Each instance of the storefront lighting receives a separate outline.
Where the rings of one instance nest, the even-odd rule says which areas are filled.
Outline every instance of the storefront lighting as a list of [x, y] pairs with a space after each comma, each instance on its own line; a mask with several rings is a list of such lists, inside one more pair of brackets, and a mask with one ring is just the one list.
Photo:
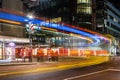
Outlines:
[[9, 46], [14, 47], [15, 45], [16, 44], [12, 42], [8, 44]]

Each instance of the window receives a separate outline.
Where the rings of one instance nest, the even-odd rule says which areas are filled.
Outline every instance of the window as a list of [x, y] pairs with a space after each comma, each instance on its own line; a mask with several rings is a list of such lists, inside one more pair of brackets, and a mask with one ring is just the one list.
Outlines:
[[118, 23], [118, 20], [115, 18], [113, 18], [114, 21]]
[[91, 0], [77, 0], [77, 3], [91, 3]]
[[2, 0], [0, 0], [0, 8], [2, 8]]

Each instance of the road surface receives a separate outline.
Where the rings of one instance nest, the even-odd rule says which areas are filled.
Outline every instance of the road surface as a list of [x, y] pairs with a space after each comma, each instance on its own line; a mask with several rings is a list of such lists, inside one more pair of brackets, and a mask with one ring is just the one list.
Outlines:
[[[106, 79], [111, 80], [120, 80], [120, 65], [119, 58], [118, 58], [114, 61], [110, 62], [94, 66], [87, 67], [81, 68], [77, 68], [66, 70], [53, 71], [44, 72], [41, 71], [35, 72], [34, 71], [32, 72], [33, 67], [34, 68], [37, 68], [42, 65], [41, 64], [33, 65], [29, 65], [13, 66], [4, 66], [0, 67], [0, 80], [108, 80]], [[22, 69], [26, 69], [31, 70], [31, 72], [26, 73], [22, 72], [23, 73], [18, 74]], [[13, 74], [9, 74], [10, 72], [13, 73], [10, 71], [13, 71], [14, 69], [14, 73]], [[44, 68], [44, 65], [43, 66]], [[3, 74], [5, 75], [2, 75]]]

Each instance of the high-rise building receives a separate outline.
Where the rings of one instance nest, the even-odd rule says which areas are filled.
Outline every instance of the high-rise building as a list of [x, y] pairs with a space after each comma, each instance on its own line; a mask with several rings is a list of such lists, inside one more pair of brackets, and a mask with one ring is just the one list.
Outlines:
[[[116, 36], [116, 34], [119, 34], [119, 20], [120, 16], [119, 15], [119, 11], [114, 4], [114, 0], [40, 0], [39, 3], [41, 4], [30, 8], [31, 11], [35, 11], [35, 12], [37, 15], [46, 17], [51, 18], [62, 17], [62, 22], [68, 23], [71, 24], [84, 28], [99, 32], [105, 34], [113, 34], [111, 35]], [[110, 19], [110, 17], [113, 22], [111, 22], [107, 19]], [[112, 27], [113, 26], [115, 27]]]
[[[94, 31], [101, 33], [105, 35], [108, 34], [112, 35], [114, 51], [116, 48], [116, 46], [119, 46], [119, 42], [120, 32], [119, 33], [120, 27], [120, 17], [119, 13], [120, 13], [118, 5], [116, 5], [117, 3], [113, 0], [39, 0], [40, 5], [39, 5], [29, 8], [29, 11], [34, 11], [38, 16], [42, 16], [53, 19], [59, 17], [61, 17], [63, 22], [74, 25], [78, 27], [80, 27]], [[114, 38], [116, 39], [113, 39]]]
[[48, 17], [46, 18], [51, 18], [52, 19], [53, 18], [62, 17], [62, 21], [64, 22], [71, 23], [72, 21], [71, 22], [72, 18], [71, 20], [73, 14], [75, 11], [74, 12], [75, 9], [74, 8], [75, 4], [74, 6], [74, 1], [72, 0], [40, 0], [39, 3], [39, 5], [35, 6], [32, 7], [27, 10], [29, 11], [33, 11], [36, 15], [41, 16]]
[[75, 19], [76, 25], [89, 29], [92, 29], [91, 25], [92, 23], [92, 0], [76, 0], [77, 3], [76, 8], [76, 16], [75, 14], [76, 18]]
[[[114, 30], [118, 30], [116, 31], [119, 32], [119, 20], [120, 16], [118, 15], [120, 11], [117, 9], [115, 5], [114, 5], [112, 0], [77, 0], [76, 10], [76, 14], [73, 16], [75, 16], [74, 20], [75, 18], [74, 22], [76, 22], [75, 25], [77, 25], [81, 27], [89, 29], [95, 31], [105, 34], [110, 34], [117, 37], [115, 34], [120, 34], [119, 33], [115, 33], [117, 32]], [[108, 19], [108, 16], [112, 16], [112, 18], [111, 18], [113, 22], [114, 23], [109, 23], [115, 26], [113, 27], [112, 28], [110, 24], [108, 27], [108, 23], [106, 26], [106, 19], [108, 22], [109, 17]], [[118, 25], [115, 25], [116, 24]]]
[[[120, 17], [119, 13], [120, 13], [119, 9], [116, 8], [119, 8], [115, 5], [113, 0], [76, 0], [78, 1], [82, 4], [79, 4], [84, 7], [80, 7], [80, 12], [76, 15], [79, 16], [80, 14], [80, 17], [76, 17], [79, 19], [75, 21], [79, 23], [76, 23], [81, 27], [93, 30], [94, 31], [101, 33], [105, 35], [112, 35], [111, 37], [109, 36], [111, 39], [112, 37], [112, 42], [111, 46], [113, 47], [113, 50], [116, 50], [116, 46], [118, 46], [119, 48], [120, 44], [119, 40], [120, 36], [119, 37], [120, 33]], [[83, 8], [83, 12], [82, 10]], [[82, 21], [83, 20], [85, 21]], [[79, 24], [80, 23], [82, 24]]]

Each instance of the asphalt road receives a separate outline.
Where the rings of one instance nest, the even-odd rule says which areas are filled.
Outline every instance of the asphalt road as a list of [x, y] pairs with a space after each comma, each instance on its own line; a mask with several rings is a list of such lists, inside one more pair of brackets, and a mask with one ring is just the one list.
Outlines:
[[[120, 64], [119, 60], [120, 60], [119, 58], [116, 58], [116, 60], [111, 62], [98, 65], [94, 66], [86, 67], [82, 68], [78, 68], [66, 70], [57, 71], [47, 72], [34, 72], [34, 71], [30, 73], [29, 72], [27, 73], [22, 72], [21, 74], [17, 74], [18, 71], [19, 72], [23, 69], [27, 69], [32, 70], [33, 68], [37, 68], [40, 66], [38, 65], [30, 65], [14, 66], [6, 66], [0, 67], [0, 73], [4, 73], [2, 74], [12, 72], [14, 69], [14, 73], [15, 72], [17, 73], [12, 74], [0, 75], [0, 80], [108, 80], [106, 79], [111, 80], [120, 80]], [[44, 68], [44, 65], [43, 66]]]
[[71, 77], [72, 78], [63, 79], [66, 80], [120, 80], [120, 71], [118, 70], [119, 71], [115, 71], [114, 69], [112, 70], [113, 69], [109, 70], [98, 71], [98, 73], [96, 72], [89, 74], [91, 73], [82, 75]]

